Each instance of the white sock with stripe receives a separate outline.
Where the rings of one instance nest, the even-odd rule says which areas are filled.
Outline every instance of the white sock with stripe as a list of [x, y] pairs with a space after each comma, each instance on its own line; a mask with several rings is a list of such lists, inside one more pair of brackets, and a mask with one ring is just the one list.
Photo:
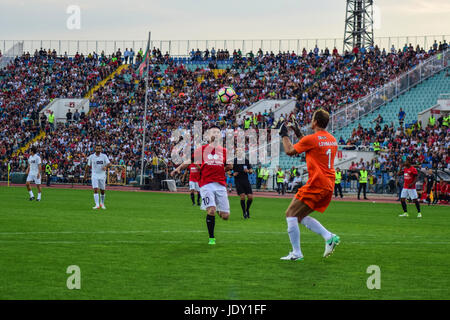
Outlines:
[[99, 204], [99, 197], [98, 193], [94, 193], [94, 198], [95, 204], [98, 208]]
[[288, 229], [287, 229], [291, 244], [293, 249], [293, 253], [298, 256], [303, 257], [300, 246], [300, 231], [297, 217], [287, 217], [286, 220], [288, 225]]
[[330, 239], [333, 235], [332, 233], [331, 233], [320, 224], [320, 222], [313, 218], [309, 216], [307, 216], [302, 219], [301, 224], [302, 224], [307, 228], [312, 231], [322, 236], [325, 240], [326, 241]]

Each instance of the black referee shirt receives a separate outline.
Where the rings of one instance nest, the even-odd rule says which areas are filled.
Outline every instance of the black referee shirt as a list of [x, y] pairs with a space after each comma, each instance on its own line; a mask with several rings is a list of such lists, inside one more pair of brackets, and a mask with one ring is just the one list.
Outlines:
[[245, 163], [239, 164], [238, 165], [238, 160], [236, 157], [234, 160], [233, 171], [239, 173], [235, 176], [235, 180], [242, 181], [248, 181], [248, 174], [245, 172], [244, 171], [245, 169], [249, 170], [253, 168], [252, 167], [250, 164], [248, 159], [245, 159]]

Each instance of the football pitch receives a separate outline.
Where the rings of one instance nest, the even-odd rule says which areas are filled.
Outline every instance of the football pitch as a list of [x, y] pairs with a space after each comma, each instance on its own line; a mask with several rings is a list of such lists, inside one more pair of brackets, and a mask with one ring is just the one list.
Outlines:
[[[92, 211], [93, 199], [91, 190], [44, 189], [42, 202], [30, 202], [25, 187], [0, 187], [0, 299], [256, 299], [450, 299], [450, 239], [450, 207], [437, 206], [433, 207], [422, 206], [423, 218], [417, 220], [415, 206], [409, 205], [410, 218], [398, 218], [401, 208], [399, 204], [333, 202], [324, 214], [312, 214], [327, 228], [341, 237], [341, 243], [329, 258], [323, 259], [324, 242], [321, 237], [301, 225], [301, 243], [305, 260], [300, 262], [281, 261], [280, 257], [286, 255], [291, 249], [286, 229], [285, 211], [291, 199], [255, 198], [249, 220], [243, 220], [238, 197], [230, 195], [231, 215], [229, 222], [216, 218], [216, 246], [209, 246], [204, 211], [192, 206], [189, 195], [164, 193], [107, 191], [105, 203], [108, 210]], [[70, 275], [65, 271], [74, 264], [80, 268], [81, 289], [68, 290], [66, 283]], [[371, 274], [367, 270], [372, 265], [379, 266], [381, 289], [368, 290], [367, 281]]]

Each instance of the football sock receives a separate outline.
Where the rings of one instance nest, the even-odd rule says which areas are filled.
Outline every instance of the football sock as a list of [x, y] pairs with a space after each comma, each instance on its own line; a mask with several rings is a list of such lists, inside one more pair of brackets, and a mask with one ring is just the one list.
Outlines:
[[41, 193], [39, 192], [37, 196], [37, 199], [40, 200], [41, 200]]
[[199, 192], [197, 195], [197, 204], [200, 205], [201, 201], [201, 197]]
[[419, 201], [416, 200], [415, 203], [417, 210], [418, 213], [420, 213], [420, 205]]
[[95, 205], [98, 206], [99, 206], [99, 197], [98, 193], [94, 193], [94, 197]]
[[34, 197], [33, 191], [31, 189], [29, 192], [30, 197]]
[[246, 214], [246, 207], [245, 200], [240, 200], [241, 207], [244, 215]]
[[105, 194], [101, 194], [103, 195], [100, 195], [101, 203], [103, 206], [105, 198]]
[[309, 216], [307, 216], [302, 219], [301, 224], [302, 224], [307, 228], [312, 231], [322, 236], [326, 241], [330, 239], [333, 235], [326, 229], [322, 226], [320, 222], [316, 220], [316, 219]]
[[249, 211], [251, 205], [253, 200], [251, 199], [247, 199], [247, 204], [246, 211]]
[[206, 219], [207, 229], [208, 227], [209, 238], [214, 238], [214, 234], [215, 220], [215, 216], [208, 215], [207, 214]]
[[406, 201], [401, 201], [401, 204], [404, 212], [406, 213], [407, 211], [407, 206]]
[[190, 195], [193, 205], [194, 203], [195, 205], [195, 196], [192, 192]]
[[300, 247], [300, 230], [298, 225], [298, 221], [297, 217], [287, 217], [286, 219], [288, 227], [287, 229], [291, 244], [293, 249], [293, 253], [298, 256], [303, 256]]

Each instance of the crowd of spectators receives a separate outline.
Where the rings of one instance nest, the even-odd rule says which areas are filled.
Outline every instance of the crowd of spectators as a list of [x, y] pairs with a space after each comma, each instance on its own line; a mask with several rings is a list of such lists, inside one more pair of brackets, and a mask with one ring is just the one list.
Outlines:
[[3, 159], [10, 156], [13, 152], [32, 138], [40, 131], [39, 124], [39, 112], [55, 98], [82, 98], [90, 88], [113, 71], [115, 67], [111, 59], [103, 56], [96, 57], [90, 54], [86, 57], [77, 53], [72, 59], [65, 56], [58, 57], [55, 50], [51, 51], [41, 49], [32, 55], [28, 52], [17, 58], [5, 68], [0, 71], [0, 158]]
[[[173, 144], [169, 137], [175, 128], [191, 128], [195, 120], [201, 121], [205, 127], [213, 123], [221, 126], [222, 130], [245, 127], [246, 118], [237, 118], [236, 114], [261, 99], [278, 99], [297, 98], [297, 104], [294, 112], [301, 124], [308, 124], [312, 114], [319, 106], [333, 112], [340, 106], [353, 102], [439, 51], [432, 48], [428, 51], [408, 45], [397, 51], [394, 47], [389, 53], [376, 47], [339, 54], [335, 47], [331, 52], [327, 49], [321, 51], [316, 47], [308, 52], [304, 49], [300, 54], [286, 52], [277, 54], [259, 51], [255, 55], [251, 51], [244, 57], [240, 50], [233, 51], [232, 66], [217, 74], [206, 63], [204, 68], [192, 70], [153, 47], [149, 75], [150, 89], [148, 93], [147, 134], [148, 140], [145, 147], [146, 162], [153, 164], [155, 156], [165, 163], [170, 163], [170, 154]], [[93, 94], [91, 101], [91, 113], [74, 121], [70, 121], [53, 131], [46, 125], [47, 137], [37, 143], [42, 157], [55, 165], [60, 172], [83, 172], [86, 159], [95, 143], [101, 142], [113, 163], [126, 165], [131, 170], [140, 166], [145, 94], [145, 83], [139, 76], [137, 68], [145, 53], [140, 48], [134, 60], [134, 52], [127, 48], [123, 57], [120, 49], [110, 57], [93, 53], [85, 57], [79, 53], [70, 61], [67, 56], [57, 57], [54, 52], [42, 50], [31, 56], [27, 54], [16, 59], [7, 69], [0, 71], [0, 107], [7, 112], [2, 112], [1, 153], [4, 158], [36, 133], [35, 124], [39, 110], [52, 99], [58, 97], [80, 97], [93, 85], [124, 61], [134, 63]], [[274, 121], [274, 109], [250, 116], [250, 128], [269, 128]], [[233, 86], [239, 97], [230, 104], [218, 106], [216, 99], [216, 91], [224, 85]], [[191, 58], [200, 59], [211, 57], [230, 59], [226, 50], [212, 51], [206, 54], [195, 50]], [[402, 157], [400, 147], [396, 141], [390, 147], [397, 158]], [[33, 127], [18, 127], [17, 123], [27, 123], [29, 117]], [[374, 136], [358, 134], [359, 142]], [[25, 155], [19, 155], [12, 160], [20, 163]], [[399, 137], [402, 144], [404, 132]]]
[[407, 157], [411, 157], [414, 164], [423, 168], [440, 169], [450, 169], [450, 131], [448, 125], [443, 124], [442, 115], [434, 125], [428, 125], [424, 126], [418, 122], [406, 128], [402, 126], [395, 127], [393, 123], [389, 124], [378, 124], [373, 128], [364, 128], [360, 125], [354, 129], [350, 138], [346, 141], [340, 137], [340, 144], [344, 144], [358, 146], [373, 147], [374, 142], [379, 142], [382, 153], [380, 152], [377, 164], [381, 170], [394, 171]]

